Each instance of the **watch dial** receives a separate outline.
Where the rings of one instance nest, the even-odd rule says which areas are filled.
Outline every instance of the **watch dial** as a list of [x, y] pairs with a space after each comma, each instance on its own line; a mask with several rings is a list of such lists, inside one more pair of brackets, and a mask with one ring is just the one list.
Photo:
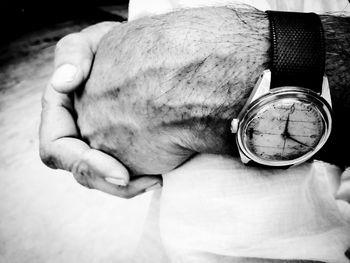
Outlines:
[[322, 117], [315, 105], [294, 99], [281, 99], [269, 103], [261, 108], [247, 124], [244, 130], [243, 139], [247, 148], [251, 153], [259, 158], [269, 161], [294, 160], [313, 150], [318, 144], [324, 133], [325, 125]]

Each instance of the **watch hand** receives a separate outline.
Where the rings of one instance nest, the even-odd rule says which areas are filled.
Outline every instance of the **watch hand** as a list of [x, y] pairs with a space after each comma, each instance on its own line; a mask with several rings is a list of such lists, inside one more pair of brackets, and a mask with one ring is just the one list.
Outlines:
[[286, 139], [290, 136], [288, 130], [290, 116], [291, 112], [289, 112], [286, 122], [284, 130], [282, 134], [282, 136], [284, 140], [282, 154], [283, 155], [285, 148], [286, 143]]
[[287, 118], [284, 130], [282, 134], [283, 137], [287, 137], [289, 135], [288, 130], [289, 121], [290, 117], [290, 113], [289, 113]]
[[286, 143], [287, 135], [283, 135], [284, 140], [282, 152], [282, 156], [284, 153]]
[[283, 137], [285, 138], [289, 136], [288, 127], [289, 127], [290, 115], [294, 112], [295, 108], [294, 104], [293, 104], [290, 109], [290, 113], [289, 111], [285, 126], [284, 130], [282, 134]]
[[289, 139], [302, 145], [310, 148], [313, 148], [311, 147], [310, 146], [305, 144], [306, 143], [301, 142], [298, 140], [292, 137], [288, 134], [287, 137]]

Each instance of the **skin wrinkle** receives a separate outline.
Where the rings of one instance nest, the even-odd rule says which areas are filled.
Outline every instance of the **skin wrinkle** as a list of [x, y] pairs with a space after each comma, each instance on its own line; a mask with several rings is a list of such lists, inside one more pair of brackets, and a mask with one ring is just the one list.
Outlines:
[[[229, 129], [231, 119], [237, 116], [246, 101], [260, 74], [268, 66], [270, 47], [268, 22], [265, 13], [251, 9], [240, 9], [234, 10], [224, 7], [200, 8], [176, 12], [138, 20], [117, 26], [101, 41], [90, 77], [84, 90], [77, 99], [78, 123], [83, 136], [88, 138], [95, 149], [103, 148], [132, 169], [135, 174], [148, 173], [154, 174], [168, 172], [197, 152], [236, 154], [234, 138]], [[344, 81], [349, 57], [339, 51], [349, 47], [339, 35], [332, 34], [339, 22], [333, 25], [326, 25], [327, 51], [327, 71], [332, 88], [335, 83], [341, 84], [333, 90], [336, 105], [342, 99], [341, 104], [345, 105], [344, 96], [349, 91], [344, 91], [344, 87], [350, 83], [350, 73]], [[334, 21], [326, 16], [320, 19]], [[341, 112], [342, 108], [338, 106], [337, 112]]]

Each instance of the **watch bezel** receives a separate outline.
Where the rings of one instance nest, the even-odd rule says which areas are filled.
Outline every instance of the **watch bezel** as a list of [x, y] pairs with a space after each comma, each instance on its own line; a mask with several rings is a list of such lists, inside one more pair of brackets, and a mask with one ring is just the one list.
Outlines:
[[[331, 107], [325, 99], [315, 92], [311, 90], [299, 87], [284, 86], [284, 87], [275, 88], [252, 102], [243, 113], [240, 118], [236, 135], [236, 142], [242, 153], [249, 159], [255, 162], [263, 165], [279, 167], [280, 166], [288, 166], [300, 164], [311, 158], [316, 152], [320, 150], [327, 140], [330, 135], [332, 126], [332, 112]], [[324, 132], [317, 146], [312, 150], [297, 158], [290, 160], [267, 160], [259, 157], [250, 151], [243, 138], [245, 128], [246, 128], [251, 120], [263, 106], [280, 99], [288, 99], [288, 98], [300, 101], [304, 103], [308, 103], [315, 106], [322, 118], [324, 125]]]

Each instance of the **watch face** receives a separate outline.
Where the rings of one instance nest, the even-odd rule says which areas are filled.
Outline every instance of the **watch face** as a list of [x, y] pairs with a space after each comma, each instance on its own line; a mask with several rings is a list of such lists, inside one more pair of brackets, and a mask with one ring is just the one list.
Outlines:
[[243, 149], [248, 157], [260, 163], [271, 165], [289, 165], [297, 163], [300, 160], [306, 159], [315, 153], [325, 141], [325, 137], [328, 137], [329, 127], [323, 111], [318, 105], [309, 100], [306, 100], [291, 96], [285, 98], [271, 99], [255, 108], [243, 124], [240, 134], [240, 138]]

